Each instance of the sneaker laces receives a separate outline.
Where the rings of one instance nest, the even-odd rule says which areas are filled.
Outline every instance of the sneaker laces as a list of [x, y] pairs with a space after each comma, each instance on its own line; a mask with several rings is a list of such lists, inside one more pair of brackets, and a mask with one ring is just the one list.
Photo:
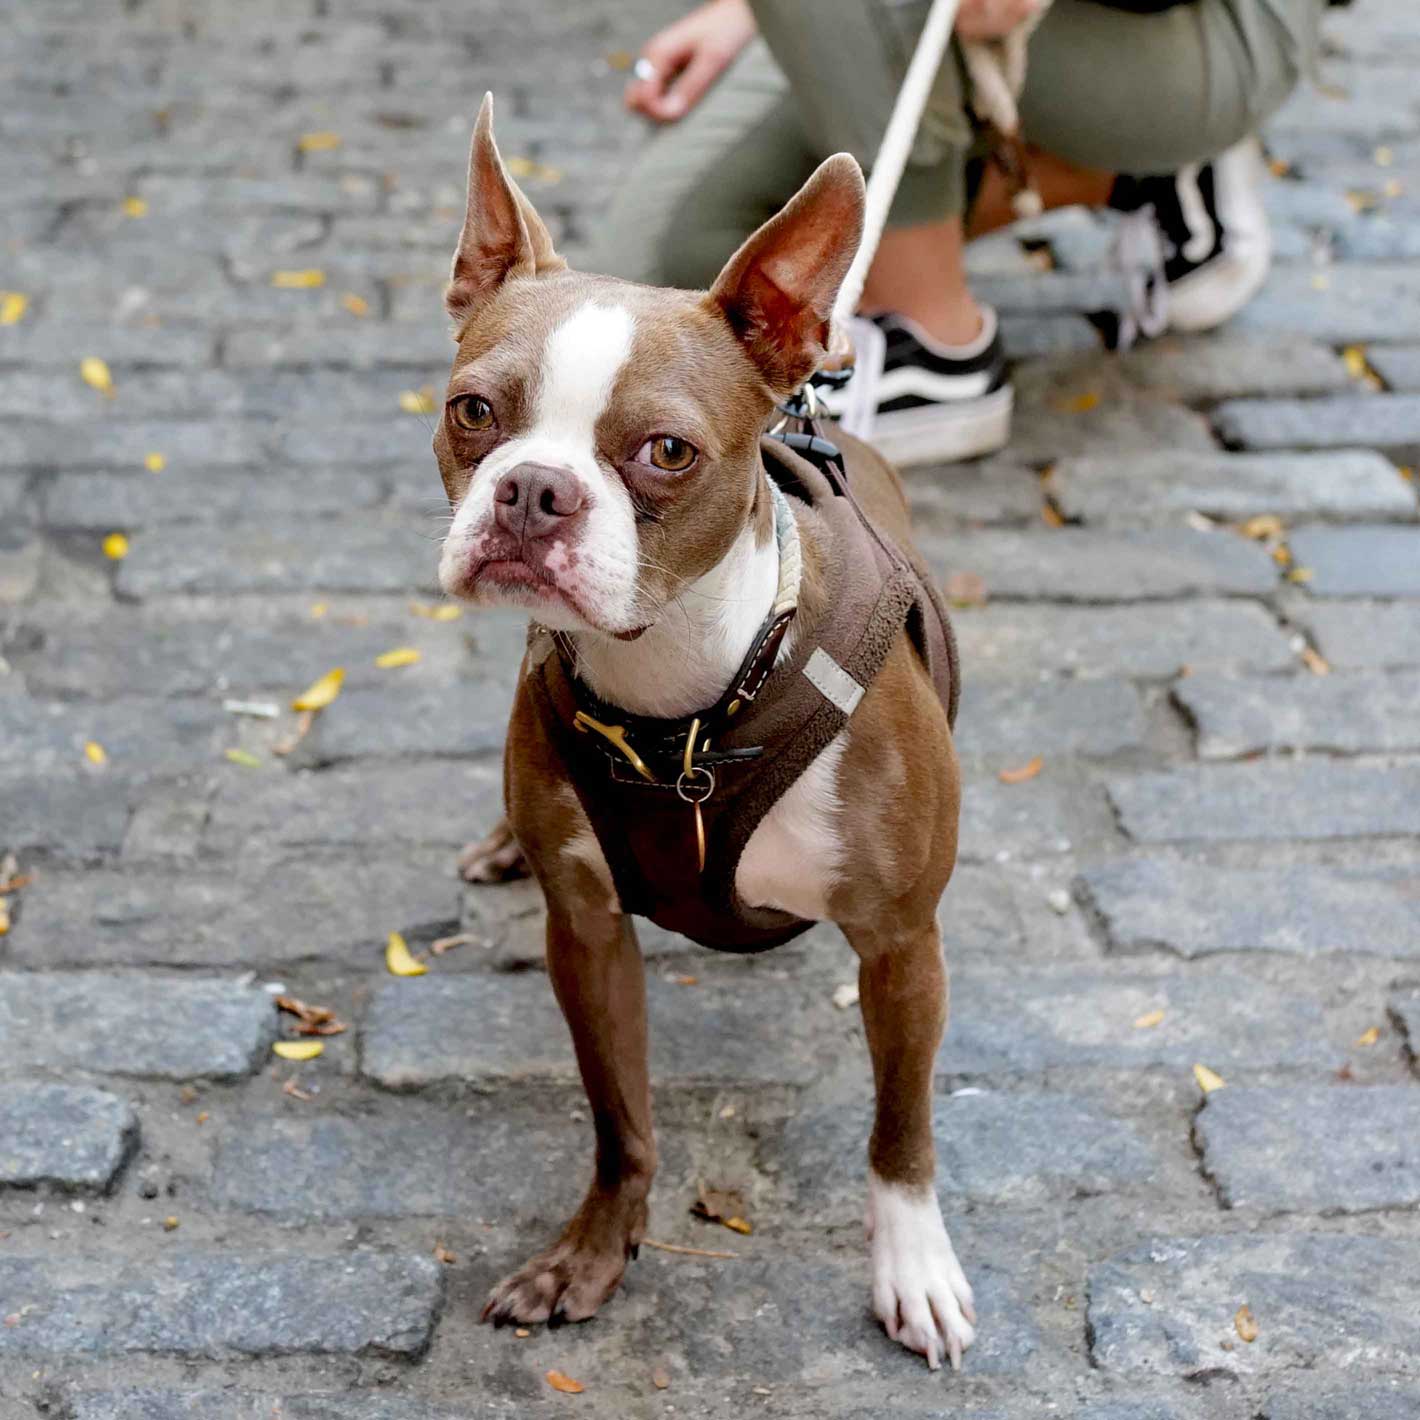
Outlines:
[[1114, 343], [1116, 350], [1127, 351], [1141, 338], [1154, 338], [1164, 333], [1168, 325], [1168, 287], [1165, 272], [1166, 253], [1152, 203], [1120, 215], [1110, 253], [1110, 265], [1123, 276], [1125, 303], [1117, 313], [1118, 327]]

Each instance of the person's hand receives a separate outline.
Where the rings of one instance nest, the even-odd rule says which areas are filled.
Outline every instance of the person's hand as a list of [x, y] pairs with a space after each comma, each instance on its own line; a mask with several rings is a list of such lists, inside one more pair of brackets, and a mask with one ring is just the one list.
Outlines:
[[962, 39], [973, 40], [995, 39], [1005, 36], [1039, 10], [1039, 0], [961, 0], [955, 23], [956, 32]]
[[746, 0], [711, 0], [656, 34], [643, 47], [637, 63], [638, 77], [628, 84], [624, 98], [627, 108], [661, 122], [673, 122], [688, 113], [755, 34], [755, 22]]

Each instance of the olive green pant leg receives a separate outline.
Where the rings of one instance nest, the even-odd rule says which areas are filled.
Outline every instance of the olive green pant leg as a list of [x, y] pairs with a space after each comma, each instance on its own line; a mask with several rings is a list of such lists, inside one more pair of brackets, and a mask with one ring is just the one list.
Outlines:
[[786, 82], [761, 40], [750, 44], [687, 117], [658, 129], [637, 156], [607, 214], [600, 219], [589, 267], [598, 272], [650, 283], [696, 289], [708, 286], [746, 236], [781, 207], [818, 164], [805, 135]]

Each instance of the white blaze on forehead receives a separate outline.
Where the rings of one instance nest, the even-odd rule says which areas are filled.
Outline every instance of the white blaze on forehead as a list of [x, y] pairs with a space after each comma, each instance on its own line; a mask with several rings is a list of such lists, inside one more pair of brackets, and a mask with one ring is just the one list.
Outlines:
[[619, 372], [631, 352], [636, 321], [624, 307], [588, 303], [578, 308], [550, 333], [544, 348], [533, 435], [565, 441], [593, 453], [595, 426], [607, 406]]

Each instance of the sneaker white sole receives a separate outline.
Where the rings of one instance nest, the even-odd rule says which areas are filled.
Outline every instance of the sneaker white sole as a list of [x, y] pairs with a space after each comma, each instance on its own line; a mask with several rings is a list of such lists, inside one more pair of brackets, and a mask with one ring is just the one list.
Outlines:
[[998, 451], [1009, 442], [1013, 399], [1013, 389], [1008, 385], [995, 392], [957, 405], [944, 404], [879, 415], [867, 441], [891, 462], [901, 467], [957, 461]]
[[1265, 282], [1270, 268], [1272, 249], [1271, 236], [1261, 192], [1266, 176], [1259, 145], [1250, 138], [1215, 161], [1216, 200], [1224, 234], [1224, 248], [1218, 257], [1168, 287], [1168, 325], [1173, 330], [1195, 332], [1211, 330], [1227, 321], [1252, 299]]

